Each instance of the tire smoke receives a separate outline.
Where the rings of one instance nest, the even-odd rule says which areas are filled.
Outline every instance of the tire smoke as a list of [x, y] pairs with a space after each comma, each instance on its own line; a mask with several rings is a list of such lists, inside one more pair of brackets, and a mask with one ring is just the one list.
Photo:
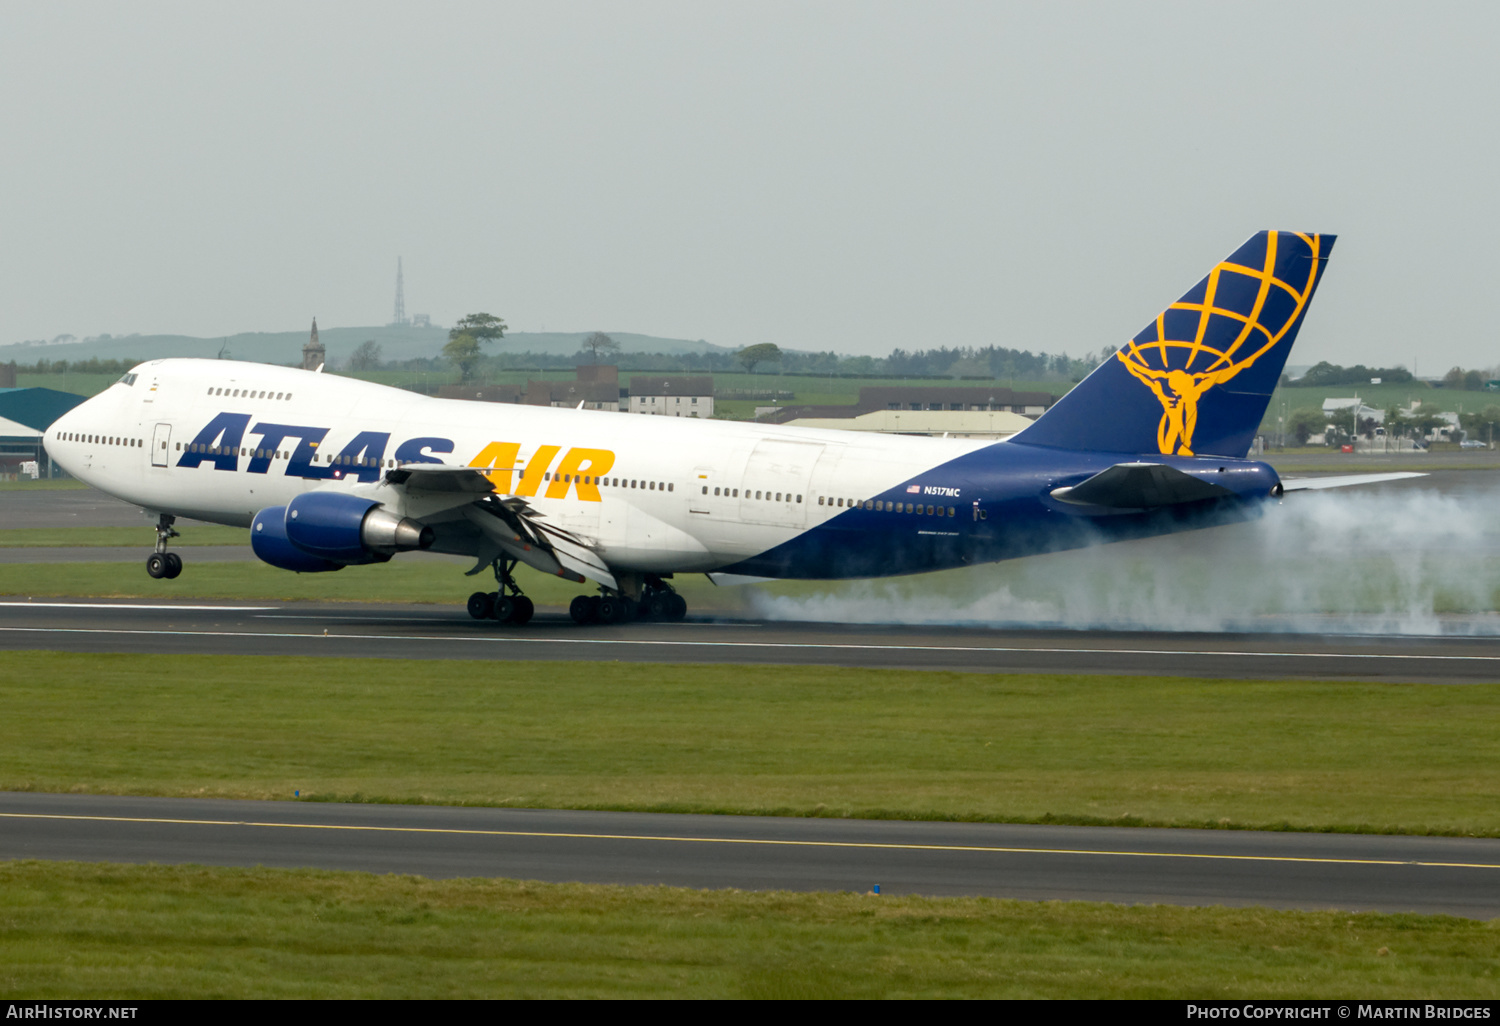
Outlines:
[[1497, 593], [1500, 589], [1500, 492], [1491, 488], [1442, 493], [1428, 486], [1292, 493], [1255, 521], [1136, 542], [1105, 545], [950, 572], [877, 581], [804, 584], [794, 589], [756, 589], [748, 599], [755, 614], [768, 620], [1048, 628], [1225, 632], [1262, 631], [1419, 635], [1500, 635]]

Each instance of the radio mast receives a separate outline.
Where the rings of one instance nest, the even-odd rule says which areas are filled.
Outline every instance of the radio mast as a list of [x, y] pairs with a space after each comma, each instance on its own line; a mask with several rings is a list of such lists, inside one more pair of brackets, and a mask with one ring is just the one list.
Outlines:
[[393, 326], [405, 326], [408, 322], [406, 318], [404, 303], [404, 287], [401, 257], [398, 255], [398, 262], [395, 297]]

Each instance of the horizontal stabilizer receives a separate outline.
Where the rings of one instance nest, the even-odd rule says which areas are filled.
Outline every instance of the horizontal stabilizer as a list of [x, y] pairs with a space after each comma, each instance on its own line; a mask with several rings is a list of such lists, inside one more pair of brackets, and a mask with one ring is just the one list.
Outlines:
[[1283, 479], [1282, 486], [1285, 492], [1329, 489], [1378, 483], [1427, 476], [1424, 472], [1389, 472], [1385, 473], [1334, 476], [1317, 478]]
[[1117, 464], [1075, 486], [1053, 489], [1050, 494], [1053, 498], [1066, 503], [1121, 509], [1148, 509], [1190, 502], [1234, 496], [1232, 491], [1169, 466], [1158, 464], [1133, 462]]

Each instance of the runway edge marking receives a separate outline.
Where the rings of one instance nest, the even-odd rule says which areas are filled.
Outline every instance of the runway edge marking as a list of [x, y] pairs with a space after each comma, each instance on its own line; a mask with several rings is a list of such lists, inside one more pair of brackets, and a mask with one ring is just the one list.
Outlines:
[[994, 846], [742, 838], [534, 831], [519, 831], [464, 828], [411, 827], [228, 820], [216, 820], [25, 813], [0, 813], [0, 818], [96, 822], [405, 833], [418, 834], [694, 843], [699, 844], [738, 844], [772, 846], [967, 852], [1002, 854], [1038, 854], [1142, 858], [1164, 858], [1256, 862], [1388, 866], [1500, 870], [1500, 864], [1449, 862], [1390, 859], [1361, 859], [1297, 856], [1248, 855], [1176, 852], [1158, 852]]
[[51, 633], [201, 637], [275, 638], [292, 640], [415, 641], [454, 643], [667, 647], [732, 648], [786, 650], [902, 651], [1015, 654], [1035, 653], [1050, 654], [1273, 658], [1479, 662], [1500, 662], [1500, 655], [1464, 655], [1389, 653], [1277, 652], [1108, 648], [1084, 648], [1003, 646], [874, 645], [782, 642], [495, 637], [420, 635], [349, 634], [307, 634], [282, 632], [155, 630], [100, 628], [0, 627], [0, 633]]

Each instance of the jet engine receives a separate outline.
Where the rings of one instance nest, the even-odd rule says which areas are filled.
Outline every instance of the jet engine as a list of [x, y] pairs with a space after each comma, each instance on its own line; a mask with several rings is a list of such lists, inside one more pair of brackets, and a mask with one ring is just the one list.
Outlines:
[[344, 494], [312, 492], [298, 496], [285, 506], [262, 509], [252, 520], [251, 543], [257, 557], [273, 566], [298, 572], [318, 572], [341, 569], [345, 565], [387, 561], [394, 552], [429, 548], [434, 540], [432, 528], [386, 510], [377, 501]]

